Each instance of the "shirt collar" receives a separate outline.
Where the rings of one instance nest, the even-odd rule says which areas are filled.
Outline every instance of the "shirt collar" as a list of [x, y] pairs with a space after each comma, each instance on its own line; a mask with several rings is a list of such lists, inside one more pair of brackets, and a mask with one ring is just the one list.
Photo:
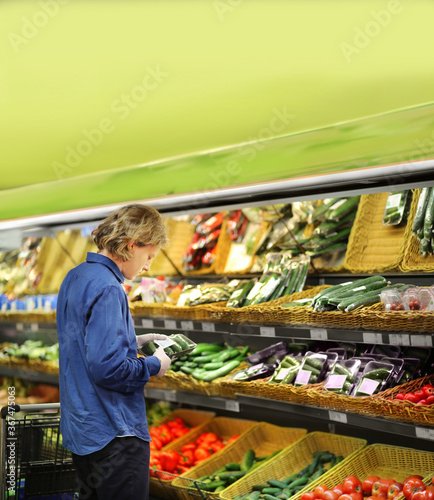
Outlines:
[[99, 263], [104, 265], [110, 269], [116, 277], [120, 283], [124, 283], [124, 278], [119, 268], [114, 261], [107, 257], [103, 255], [96, 253], [92, 252], [88, 252], [87, 255], [86, 261], [90, 263]]

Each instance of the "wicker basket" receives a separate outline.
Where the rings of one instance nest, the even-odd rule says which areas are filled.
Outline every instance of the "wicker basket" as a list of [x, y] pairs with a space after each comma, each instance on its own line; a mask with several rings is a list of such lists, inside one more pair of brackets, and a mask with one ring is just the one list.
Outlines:
[[[255, 484], [262, 484], [267, 482], [267, 480], [272, 478], [282, 480], [290, 475], [298, 472], [313, 461], [313, 453], [317, 451], [328, 451], [337, 455], [342, 455], [344, 458], [340, 465], [347, 463], [353, 457], [357, 455], [366, 445], [366, 440], [321, 432], [312, 432], [307, 434], [295, 443], [268, 461], [262, 466], [254, 470], [219, 494], [221, 499], [230, 500], [239, 494], [246, 494], [251, 491], [251, 487]], [[324, 474], [318, 479], [322, 482], [333, 470]], [[311, 483], [307, 488], [310, 488], [316, 481]]]
[[369, 194], [362, 196], [349, 240], [344, 266], [350, 271], [356, 273], [372, 273], [398, 269], [402, 263], [411, 234], [412, 224], [416, 210], [418, 195], [414, 196], [411, 205], [410, 213], [406, 225], [392, 226], [383, 226], [382, 222], [384, 209], [386, 204], [388, 193]]
[[[184, 445], [193, 441], [203, 432], [214, 432], [224, 440], [222, 441], [226, 441], [233, 435], [240, 434], [240, 437], [251, 428], [257, 424], [257, 422], [248, 420], [223, 417], [215, 417], [210, 421], [198, 427], [179, 439], [167, 445], [164, 449], [169, 450], [173, 449], [179, 452]], [[150, 477], [150, 492], [156, 495], [170, 500], [178, 498], [177, 490], [172, 486], [172, 482], [178, 477], [174, 475], [172, 480], [164, 480], [153, 477]], [[214, 455], [216, 456], [232, 446], [236, 445], [236, 441]], [[194, 471], [197, 466], [191, 468], [190, 471]], [[204, 460], [201, 465], [207, 463]]]
[[[279, 450], [281, 450], [293, 444], [307, 433], [306, 429], [294, 428], [287, 428], [274, 425], [265, 422], [261, 422], [249, 430], [241, 437], [236, 441], [236, 446], [228, 448], [214, 457], [209, 459], [203, 464], [196, 467], [191, 471], [172, 482], [173, 486], [179, 489], [178, 497], [185, 500], [197, 497], [201, 498], [199, 491], [194, 486], [192, 481], [205, 475], [213, 473], [217, 469], [230, 462], [240, 462], [245, 452], [251, 449], [255, 451], [256, 456], [267, 456]], [[206, 492], [207, 497], [211, 499], [219, 499], [219, 493], [214, 493]]]
[[434, 330], [434, 311], [384, 311], [383, 304], [379, 303], [372, 306], [358, 310], [361, 320], [361, 327], [366, 330], [414, 333], [426, 333]]
[[[406, 272], [419, 271], [434, 272], [434, 255], [430, 255], [422, 256], [420, 250], [420, 244], [418, 238], [411, 233], [409, 233], [402, 262], [400, 263], [399, 270]], [[413, 221], [417, 208], [417, 203], [420, 197], [421, 189], [416, 189], [413, 193], [413, 200], [411, 217], [411, 221]]]
[[[243, 362], [225, 377], [209, 382], [198, 380], [191, 376], [182, 372], [176, 372], [169, 370], [165, 375], [166, 383], [169, 388], [180, 391], [197, 393], [209, 396], [216, 396], [223, 395], [220, 388], [223, 379], [230, 378], [231, 375], [242, 369], [247, 368], [247, 363]], [[228, 391], [224, 396], [231, 396]]]
[[421, 388], [426, 384], [434, 384], [434, 375], [432, 374], [389, 389], [371, 397], [370, 406], [370, 412], [374, 414], [395, 420], [410, 422], [414, 424], [420, 424], [424, 426], [434, 426], [434, 405], [423, 406], [412, 403], [408, 401], [393, 400], [398, 393], [404, 393], [413, 392]]
[[237, 308], [222, 307], [211, 312], [209, 320], [216, 321], [227, 322], [241, 324], [255, 323], [264, 324], [275, 324], [279, 323], [288, 324], [305, 324], [305, 314], [308, 309], [304, 306], [289, 308], [285, 308], [281, 307], [282, 304], [300, 299], [313, 297], [323, 289], [328, 287], [328, 285], [323, 285], [304, 289], [306, 290], [296, 293], [282, 297], [278, 299], [261, 304]]
[[[307, 491], [313, 491], [317, 485], [323, 484], [330, 488], [338, 484], [342, 483], [343, 479], [349, 475], [354, 475], [361, 480], [372, 475], [376, 475], [380, 477], [394, 479], [400, 483], [411, 474], [421, 474], [427, 484], [431, 479], [434, 468], [434, 453], [396, 446], [379, 444], [374, 444], [366, 447], [348, 460], [343, 462], [329, 472], [310, 484], [309, 486], [292, 497], [292, 500], [299, 500], [301, 494]], [[396, 498], [402, 499], [402, 496]]]
[[167, 423], [179, 417], [184, 421], [185, 425], [193, 430], [193, 429], [209, 422], [215, 417], [215, 412], [205, 411], [199, 411], [197, 410], [180, 408], [174, 410], [170, 413], [156, 422], [151, 427], [159, 426]]

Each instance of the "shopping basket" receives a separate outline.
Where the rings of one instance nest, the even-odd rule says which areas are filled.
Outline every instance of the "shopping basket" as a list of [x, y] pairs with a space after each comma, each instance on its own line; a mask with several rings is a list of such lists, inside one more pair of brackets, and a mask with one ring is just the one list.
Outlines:
[[22, 405], [10, 404], [1, 409], [1, 500], [23, 499], [42, 500], [67, 500], [76, 498], [77, 483], [75, 469], [72, 460], [71, 452], [62, 446], [62, 440], [60, 430], [60, 403]]

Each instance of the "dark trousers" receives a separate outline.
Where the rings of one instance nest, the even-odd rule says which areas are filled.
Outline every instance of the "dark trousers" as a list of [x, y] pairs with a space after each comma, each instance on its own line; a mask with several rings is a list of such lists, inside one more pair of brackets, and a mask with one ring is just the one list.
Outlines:
[[149, 500], [149, 464], [150, 452], [149, 443], [136, 437], [123, 437], [112, 440], [109, 444], [99, 451], [83, 456], [71, 454], [77, 471], [79, 487], [79, 500]]

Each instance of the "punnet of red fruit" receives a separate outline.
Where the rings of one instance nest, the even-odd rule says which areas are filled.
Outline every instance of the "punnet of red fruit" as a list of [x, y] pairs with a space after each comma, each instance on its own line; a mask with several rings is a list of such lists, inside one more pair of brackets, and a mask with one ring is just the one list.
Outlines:
[[392, 401], [407, 401], [415, 404], [421, 406], [427, 406], [434, 405], [434, 386], [430, 384], [427, 384], [422, 387], [414, 392], [400, 393], [396, 394]]
[[391, 500], [397, 497], [404, 495], [406, 500], [434, 500], [434, 476], [429, 487], [424, 484], [422, 476], [418, 475], [409, 475], [402, 483], [390, 478], [384, 478], [374, 475], [368, 477], [363, 480], [354, 475], [351, 475], [346, 477], [342, 483], [336, 485], [330, 489], [325, 485], [320, 485], [316, 487], [314, 491], [302, 494], [299, 500]]

